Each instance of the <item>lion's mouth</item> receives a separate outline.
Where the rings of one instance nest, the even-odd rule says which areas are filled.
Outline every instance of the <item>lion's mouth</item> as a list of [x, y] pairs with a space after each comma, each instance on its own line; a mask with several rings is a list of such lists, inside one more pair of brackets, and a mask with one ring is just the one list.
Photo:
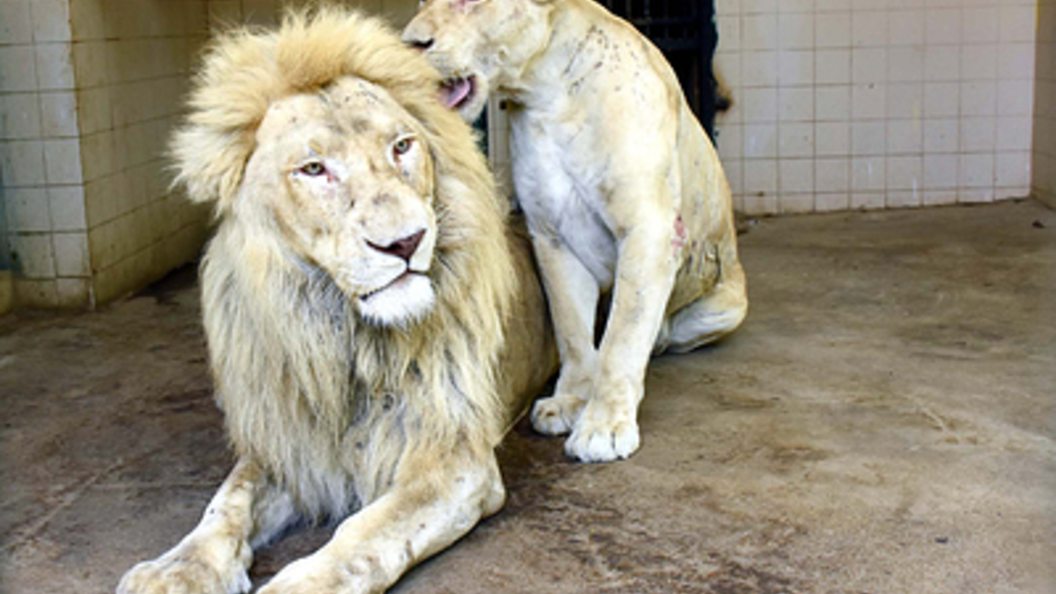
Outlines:
[[406, 287], [414, 281], [414, 277], [425, 276], [420, 273], [408, 269], [392, 281], [359, 297], [360, 301], [366, 302], [382, 293], [389, 291], [391, 289], [399, 290]]
[[406, 271], [390, 283], [365, 295], [360, 296], [358, 304], [360, 313], [366, 320], [382, 325], [393, 325], [404, 327], [409, 323], [422, 317], [434, 306], [436, 296], [430, 280], [423, 272]]
[[442, 104], [449, 109], [459, 109], [472, 101], [476, 94], [477, 87], [475, 77], [471, 75], [467, 77], [455, 77], [444, 80], [441, 84], [440, 97]]

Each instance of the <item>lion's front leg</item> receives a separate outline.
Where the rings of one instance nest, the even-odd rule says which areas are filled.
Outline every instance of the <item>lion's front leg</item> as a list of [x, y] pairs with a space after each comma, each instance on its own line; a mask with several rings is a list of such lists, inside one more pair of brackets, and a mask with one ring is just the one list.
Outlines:
[[210, 503], [198, 525], [176, 546], [155, 560], [139, 563], [124, 575], [117, 588], [117, 594], [228, 594], [248, 592], [251, 586], [247, 571], [252, 561], [251, 543], [268, 539], [291, 521], [295, 515], [289, 500], [270, 483], [256, 464], [242, 459], [232, 471]]
[[494, 454], [489, 453], [485, 461], [473, 456], [456, 456], [448, 462], [426, 461], [413, 470], [403, 469], [395, 485], [386, 493], [343, 522], [326, 545], [313, 554], [287, 565], [258, 594], [358, 594], [383, 592], [413, 565], [449, 546], [475, 526], [479, 520], [501, 509], [505, 495]]

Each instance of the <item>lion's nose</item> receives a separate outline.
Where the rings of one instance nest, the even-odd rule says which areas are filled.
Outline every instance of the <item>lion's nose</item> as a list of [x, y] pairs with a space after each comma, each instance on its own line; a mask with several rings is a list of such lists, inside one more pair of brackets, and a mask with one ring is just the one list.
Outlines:
[[420, 244], [425, 234], [424, 229], [392, 242], [386, 246], [379, 245], [369, 241], [367, 242], [370, 247], [380, 252], [397, 257], [408, 263]]

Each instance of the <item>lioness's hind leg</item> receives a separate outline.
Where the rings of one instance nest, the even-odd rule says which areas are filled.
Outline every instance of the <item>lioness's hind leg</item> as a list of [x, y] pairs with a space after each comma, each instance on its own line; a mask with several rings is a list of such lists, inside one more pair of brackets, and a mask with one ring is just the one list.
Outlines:
[[717, 340], [734, 331], [742, 322], [747, 314], [748, 304], [744, 281], [738, 282], [723, 282], [716, 286], [714, 291], [689, 304], [673, 314], [666, 325], [668, 329], [666, 336], [667, 346], [666, 351], [676, 353], [684, 353]]

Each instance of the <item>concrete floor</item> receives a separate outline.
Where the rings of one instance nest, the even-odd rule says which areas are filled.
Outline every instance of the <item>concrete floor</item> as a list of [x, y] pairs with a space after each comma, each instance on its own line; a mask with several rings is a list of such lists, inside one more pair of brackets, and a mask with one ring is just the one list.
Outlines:
[[[602, 466], [573, 465], [563, 457], [560, 440], [537, 437], [522, 423], [500, 450], [510, 496], [507, 507], [451, 549], [413, 571], [393, 590], [399, 594], [531, 592], [562, 593], [1033, 593], [1056, 593], [1056, 214], [1032, 201], [965, 208], [824, 215], [760, 220], [741, 241], [753, 305], [746, 324], [732, 339], [689, 355], [662, 357], [652, 362], [642, 414], [643, 448], [628, 461]], [[210, 394], [193, 272], [188, 270], [139, 297], [87, 315], [21, 314], [0, 319], [0, 456], [1, 592], [11, 593], [108, 593], [132, 563], [164, 552], [192, 526], [231, 463]], [[324, 540], [328, 530], [316, 529], [296, 535], [257, 557], [256, 583]]]

